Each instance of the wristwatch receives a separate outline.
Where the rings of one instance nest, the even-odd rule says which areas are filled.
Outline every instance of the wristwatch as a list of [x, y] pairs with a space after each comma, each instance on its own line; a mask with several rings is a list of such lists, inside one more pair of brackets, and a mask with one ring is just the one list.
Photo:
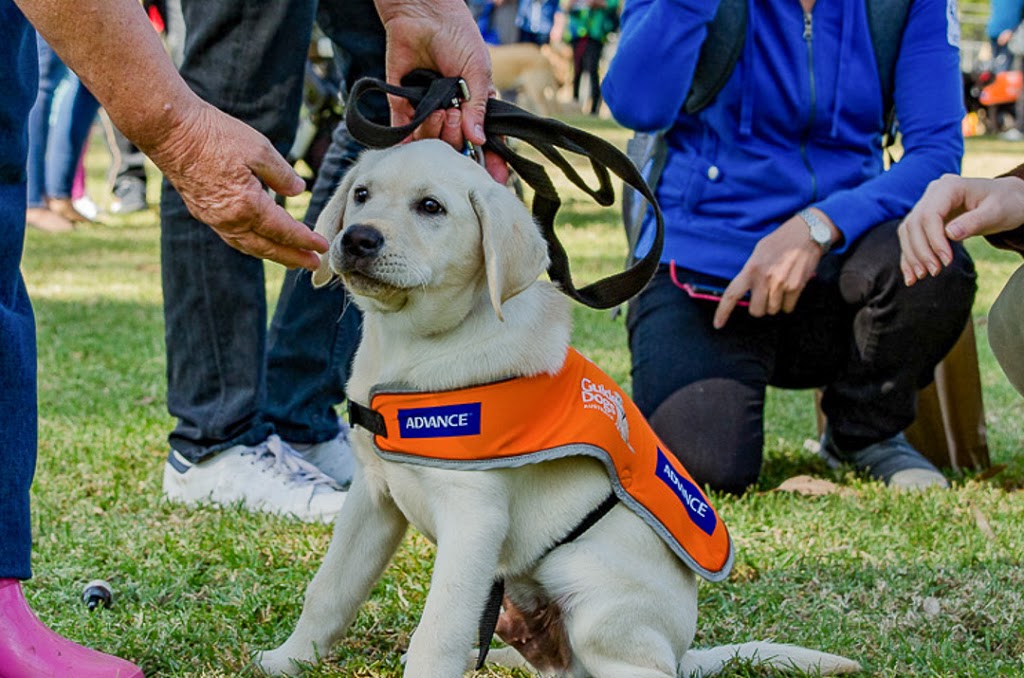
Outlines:
[[821, 248], [823, 256], [832, 248], [832, 231], [829, 225], [814, 212], [806, 208], [798, 211], [798, 216], [803, 219], [809, 228], [809, 232], [811, 239]]

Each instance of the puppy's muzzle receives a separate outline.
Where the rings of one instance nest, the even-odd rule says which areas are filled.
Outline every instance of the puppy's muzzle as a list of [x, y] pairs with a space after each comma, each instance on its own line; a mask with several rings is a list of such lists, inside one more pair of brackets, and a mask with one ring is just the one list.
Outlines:
[[347, 228], [342, 235], [341, 242], [343, 270], [365, 270], [366, 266], [379, 256], [384, 246], [385, 240], [384, 235], [376, 228], [361, 224], [356, 224]]

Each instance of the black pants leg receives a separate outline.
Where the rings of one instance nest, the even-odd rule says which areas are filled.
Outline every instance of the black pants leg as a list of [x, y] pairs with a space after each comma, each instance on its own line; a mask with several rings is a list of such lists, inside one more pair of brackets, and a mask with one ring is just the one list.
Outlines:
[[[975, 290], [974, 266], [961, 246], [955, 247], [955, 260], [940, 276], [907, 288], [898, 269], [897, 221], [878, 226], [842, 256], [827, 256], [806, 288], [794, 312], [755, 320], [738, 308], [722, 331], [710, 327], [716, 303], [690, 298], [663, 269], [631, 305], [628, 320], [633, 367], [633, 396], [659, 435], [699, 482], [721, 491], [739, 492], [757, 480], [762, 462], [764, 393], [766, 386], [826, 389], [823, 406], [838, 444], [845, 449], [856, 449], [892, 436], [911, 424], [916, 414], [916, 391], [931, 380], [934, 368], [954, 344], [968, 319]], [[679, 271], [678, 282], [723, 283], [697, 273]]]

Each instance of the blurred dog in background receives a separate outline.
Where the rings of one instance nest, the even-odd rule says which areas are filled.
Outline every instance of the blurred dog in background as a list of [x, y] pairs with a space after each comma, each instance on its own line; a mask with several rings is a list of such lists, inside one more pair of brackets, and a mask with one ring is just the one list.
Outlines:
[[572, 65], [571, 48], [567, 45], [547, 45], [539, 46], [532, 43], [512, 43], [501, 45], [489, 45], [494, 83], [502, 97], [535, 114], [547, 117], [567, 111], [567, 102], [571, 99]]

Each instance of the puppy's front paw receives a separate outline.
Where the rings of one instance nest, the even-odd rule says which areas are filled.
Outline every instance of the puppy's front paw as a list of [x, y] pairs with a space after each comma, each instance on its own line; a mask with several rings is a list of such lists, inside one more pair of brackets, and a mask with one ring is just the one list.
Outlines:
[[302, 659], [292, 657], [282, 647], [274, 650], [269, 650], [257, 652], [253, 657], [253, 665], [268, 675], [273, 676], [284, 676], [298, 675], [301, 670], [301, 666], [296, 662]]

